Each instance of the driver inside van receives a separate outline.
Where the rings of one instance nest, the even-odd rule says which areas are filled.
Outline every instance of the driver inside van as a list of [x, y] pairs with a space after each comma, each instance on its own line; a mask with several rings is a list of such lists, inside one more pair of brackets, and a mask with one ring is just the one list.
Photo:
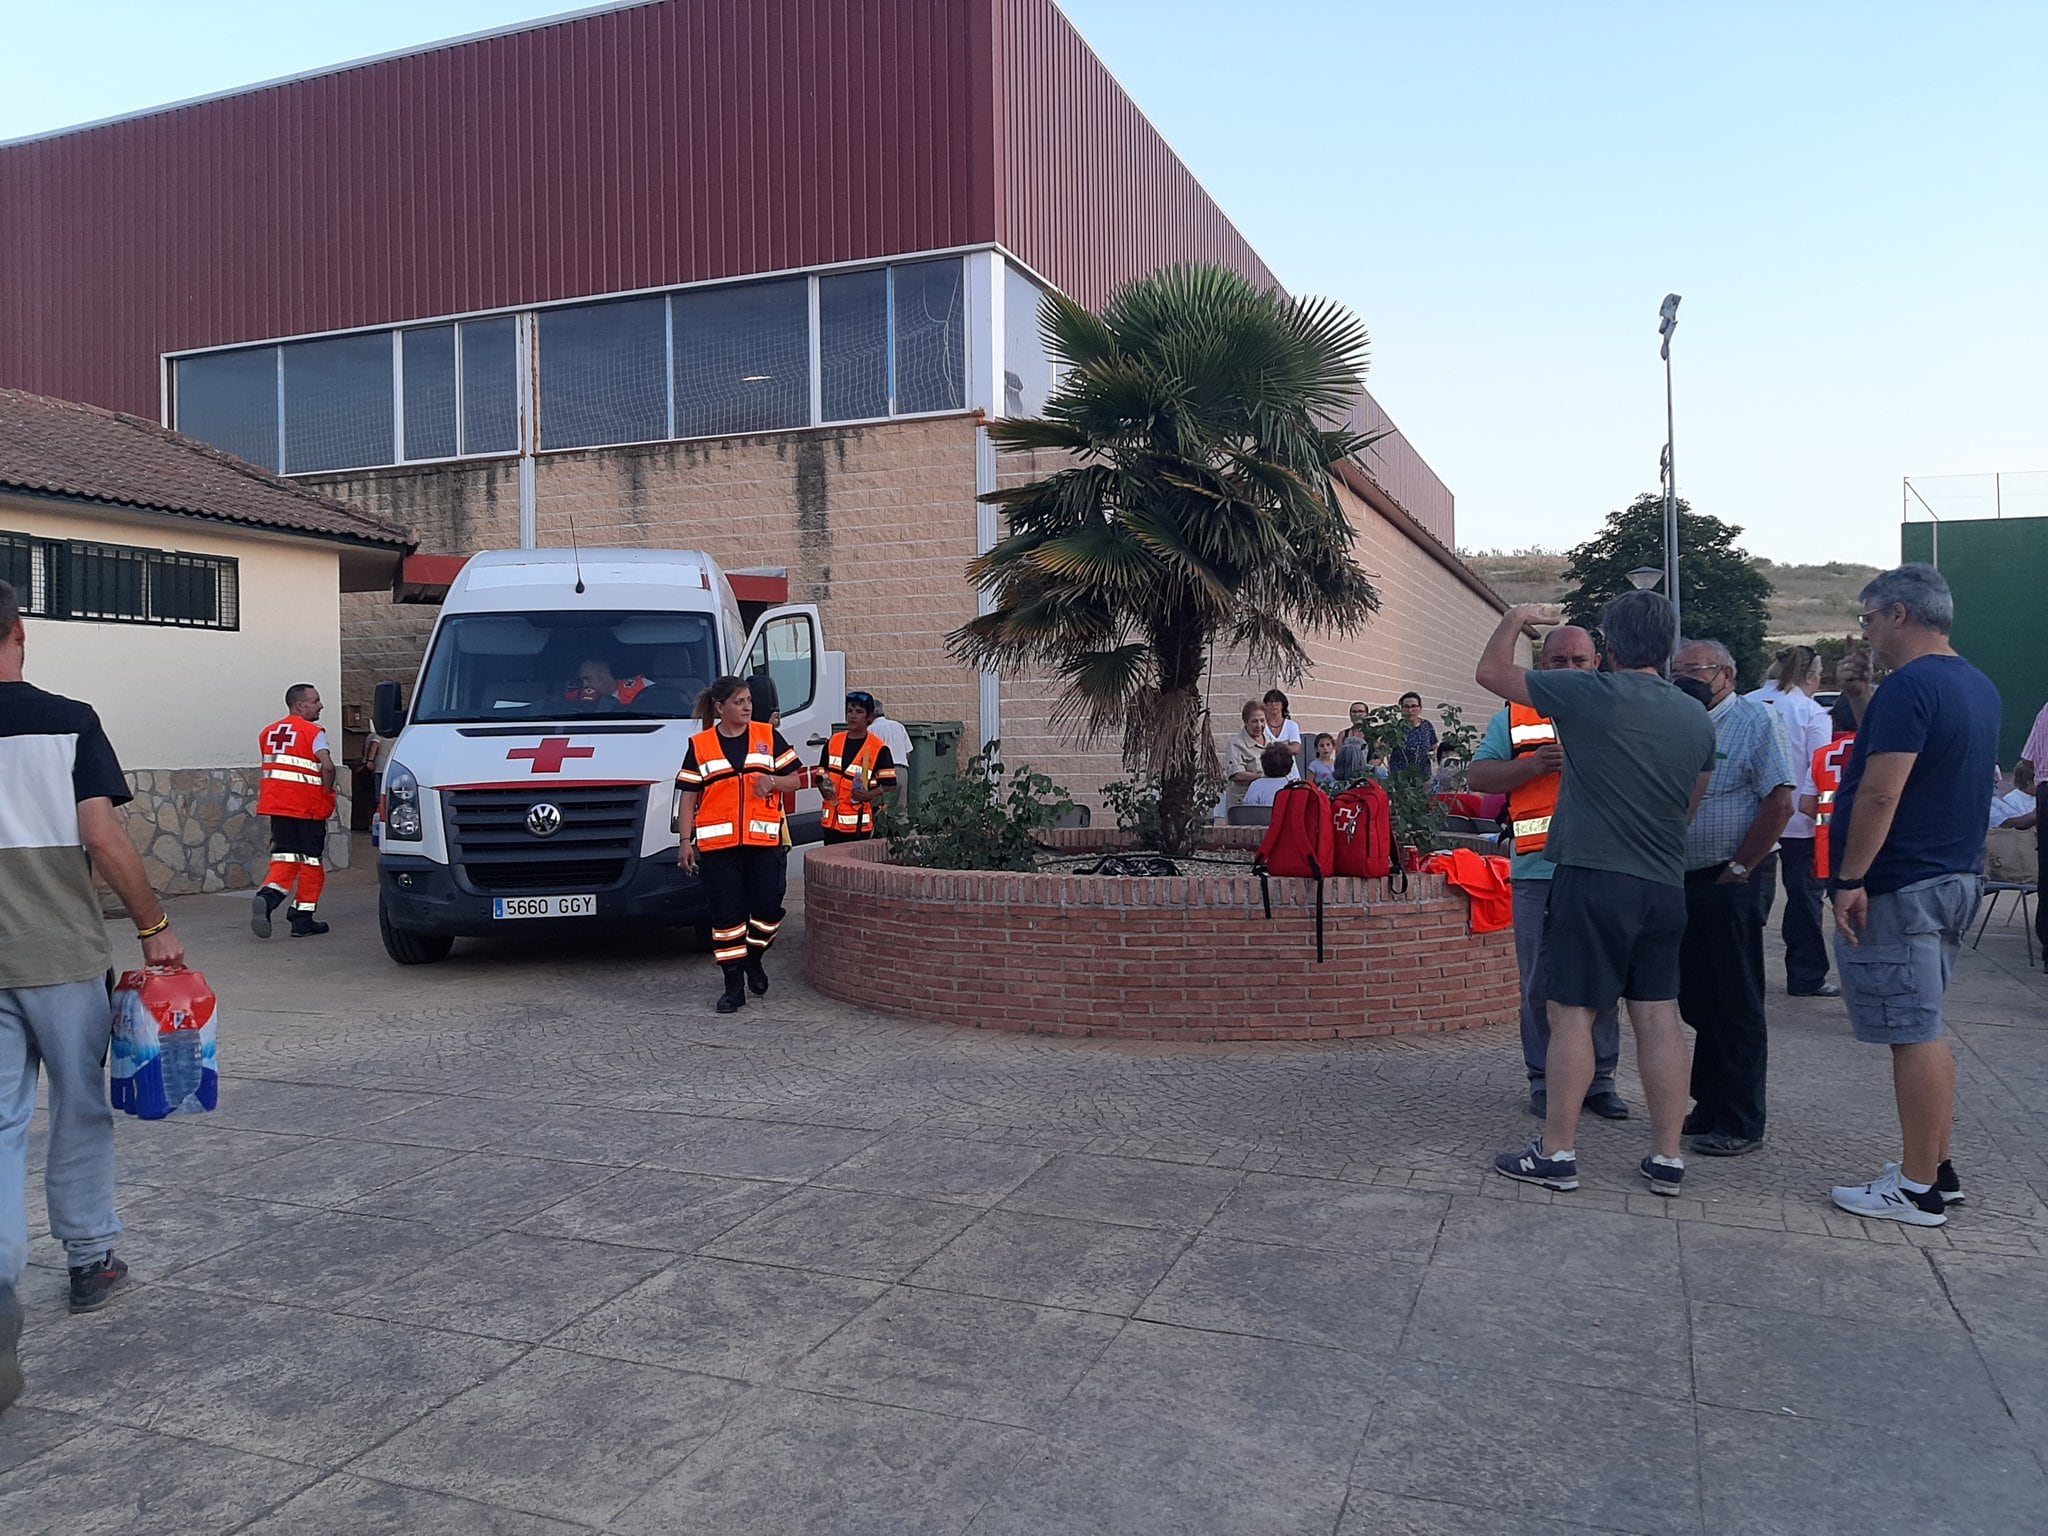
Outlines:
[[616, 677], [608, 660], [601, 658], [591, 658], [582, 662], [579, 668], [579, 682], [568, 690], [566, 697], [590, 706], [624, 708], [631, 706], [637, 697], [652, 685], [652, 679], [639, 675], [623, 680]]

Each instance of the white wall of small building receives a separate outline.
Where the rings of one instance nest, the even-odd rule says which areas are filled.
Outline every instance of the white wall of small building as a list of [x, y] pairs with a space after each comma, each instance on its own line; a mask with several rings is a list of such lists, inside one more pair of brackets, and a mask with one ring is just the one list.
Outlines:
[[0, 497], [0, 530], [43, 538], [63, 538], [231, 558], [238, 562], [239, 628], [231, 630], [25, 618], [27, 680], [48, 690], [83, 700], [94, 706], [126, 770], [221, 768], [256, 764], [258, 731], [284, 712], [283, 691], [295, 682], [313, 682], [330, 704], [327, 723], [339, 753], [340, 647], [339, 553], [334, 545], [262, 535], [188, 519], [69, 507], [32, 500]]

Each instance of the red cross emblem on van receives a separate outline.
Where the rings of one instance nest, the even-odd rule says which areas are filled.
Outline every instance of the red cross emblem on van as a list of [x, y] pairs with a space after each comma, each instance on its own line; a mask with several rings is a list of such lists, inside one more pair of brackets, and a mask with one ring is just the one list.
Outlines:
[[565, 760], [572, 758], [587, 758], [595, 756], [595, 748], [571, 746], [569, 737], [545, 737], [536, 746], [509, 750], [507, 754], [508, 760], [530, 760], [532, 774], [562, 772]]

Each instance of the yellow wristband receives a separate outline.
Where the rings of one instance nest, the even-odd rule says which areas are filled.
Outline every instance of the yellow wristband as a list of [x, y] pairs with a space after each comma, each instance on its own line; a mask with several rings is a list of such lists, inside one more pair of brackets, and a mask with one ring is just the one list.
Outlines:
[[137, 939], [146, 939], [167, 931], [170, 926], [170, 919], [166, 913], [152, 926], [137, 930]]

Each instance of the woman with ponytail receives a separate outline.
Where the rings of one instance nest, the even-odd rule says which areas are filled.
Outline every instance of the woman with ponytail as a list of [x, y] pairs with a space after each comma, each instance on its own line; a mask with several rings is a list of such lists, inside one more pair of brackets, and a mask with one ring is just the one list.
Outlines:
[[[1811, 817], [1795, 811], [1781, 837], [1778, 853], [1762, 861], [1754, 879], [1766, 921], [1775, 896], [1777, 869], [1782, 866], [1786, 897], [1781, 929], [1784, 945], [1787, 992], [1796, 996], [1839, 996], [1839, 988], [1830, 981], [1827, 943], [1822, 924], [1823, 883], [1815, 877], [1814, 850], [1816, 827]], [[1799, 797], [1814, 796], [1813, 755], [1833, 741], [1833, 725], [1829, 713], [1813, 697], [1823, 678], [1821, 658], [1811, 646], [1797, 645], [1778, 651], [1764, 687], [1749, 696], [1776, 710], [1800, 775]]]
[[753, 719], [753, 693], [747, 679], [724, 675], [699, 696], [695, 710], [704, 728], [691, 739], [677, 777], [677, 823], [680, 867], [699, 876], [705, 888], [715, 953], [726, 981], [716, 1011], [731, 1014], [746, 1004], [748, 990], [763, 996], [770, 985], [763, 961], [783, 921], [787, 870], [781, 795], [801, 787], [800, 759], [777, 728]]

